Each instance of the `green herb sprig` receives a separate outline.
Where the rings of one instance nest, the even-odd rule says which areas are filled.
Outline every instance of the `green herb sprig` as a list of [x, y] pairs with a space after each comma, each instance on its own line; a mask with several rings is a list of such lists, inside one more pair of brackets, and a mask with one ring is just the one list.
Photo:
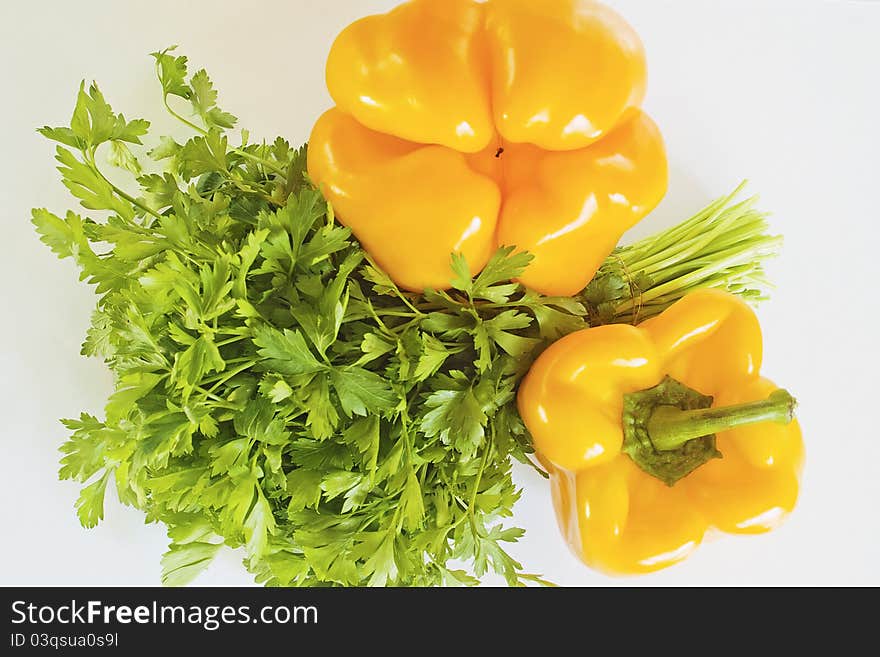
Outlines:
[[[512, 586], [547, 582], [527, 572], [507, 551], [524, 531], [508, 524], [520, 493], [511, 477], [513, 459], [530, 464], [531, 443], [515, 407], [516, 386], [535, 356], [553, 340], [597, 322], [650, 318], [694, 286], [724, 286], [753, 300], [763, 296], [761, 263], [778, 245], [753, 207], [724, 199], [668, 233], [617, 251], [578, 298], [546, 298], [512, 283], [531, 257], [502, 248], [476, 277], [459, 255], [451, 258], [452, 290], [418, 295], [401, 291], [360, 247], [305, 176], [305, 151], [280, 138], [271, 143], [250, 144], [247, 130], [233, 138], [235, 117], [217, 107], [217, 93], [204, 69], [188, 76], [187, 59], [171, 49], [153, 54], [166, 108], [194, 132], [185, 144], [166, 137], [148, 139], [149, 123], [115, 114], [96, 85], [81, 86], [70, 127], [42, 128], [39, 132], [58, 143], [56, 154], [63, 182], [90, 215], [33, 210], [33, 222], [42, 239], [60, 258], [73, 257], [99, 298], [82, 354], [102, 358], [115, 374], [116, 388], [101, 419], [87, 414], [63, 422], [73, 435], [64, 445], [60, 476], [85, 484], [75, 508], [84, 527], [102, 520], [106, 486], [114, 485], [120, 500], [167, 526], [171, 546], [162, 558], [164, 584], [184, 585], [200, 573], [223, 545], [244, 549], [244, 565], [267, 585], [474, 585], [491, 570]], [[103, 162], [132, 176], [124, 190], [105, 173]], [[179, 106], [190, 104], [189, 119]]]

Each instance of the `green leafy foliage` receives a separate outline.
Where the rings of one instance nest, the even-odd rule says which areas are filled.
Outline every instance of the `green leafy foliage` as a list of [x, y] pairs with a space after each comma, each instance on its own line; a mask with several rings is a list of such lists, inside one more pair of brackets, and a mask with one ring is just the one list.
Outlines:
[[588, 307], [590, 320], [594, 323], [637, 323], [660, 313], [690, 291], [701, 288], [720, 289], [739, 296], [753, 304], [766, 299], [771, 286], [766, 276], [764, 262], [778, 254], [784, 238], [769, 233], [768, 215], [756, 208], [758, 197], [737, 201], [746, 185], [745, 181], [729, 195], [716, 200], [691, 218], [657, 235], [646, 238], [635, 244], [616, 249], [581, 295]]
[[[115, 114], [96, 86], [81, 88], [70, 125], [39, 130], [57, 143], [62, 180], [91, 216], [34, 210], [32, 220], [43, 242], [61, 258], [73, 258], [99, 298], [82, 353], [102, 358], [117, 377], [103, 420], [86, 414], [64, 422], [72, 435], [63, 448], [61, 477], [85, 484], [75, 508], [87, 528], [102, 520], [105, 489], [113, 484], [119, 499], [169, 527], [170, 548], [162, 558], [164, 583], [186, 584], [205, 568], [222, 544], [243, 548], [246, 568], [267, 585], [472, 585], [492, 571], [514, 586], [537, 582], [506, 551], [523, 530], [505, 525], [520, 494], [511, 478], [512, 458], [528, 463], [529, 439], [515, 409], [515, 388], [533, 358], [552, 340], [586, 326], [591, 309], [613, 299], [546, 298], [512, 283], [531, 257], [504, 247], [476, 277], [460, 255], [451, 257], [450, 292], [404, 293], [370, 260], [304, 175], [306, 147], [294, 149], [282, 137], [269, 144], [253, 144], [228, 132], [236, 119], [218, 108], [216, 91], [204, 70], [188, 77], [187, 59], [169, 50], [153, 53], [167, 108], [194, 132], [186, 143], [146, 134], [148, 123]], [[128, 191], [108, 180], [98, 163], [100, 147], [108, 147], [110, 163], [130, 173]], [[170, 104], [185, 101], [192, 106], [191, 121]]]

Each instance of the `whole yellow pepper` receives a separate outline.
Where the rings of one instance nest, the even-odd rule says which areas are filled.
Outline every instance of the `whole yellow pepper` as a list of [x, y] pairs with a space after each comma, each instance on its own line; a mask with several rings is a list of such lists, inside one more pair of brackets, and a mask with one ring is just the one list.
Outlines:
[[367, 17], [346, 28], [334, 43], [327, 64], [327, 85], [337, 106], [319, 118], [310, 138], [308, 173], [329, 199], [340, 221], [351, 228], [361, 244], [400, 286], [415, 291], [450, 288], [452, 252], [464, 254], [473, 272], [482, 269], [497, 246], [514, 246], [535, 256], [520, 280], [523, 284], [547, 295], [572, 295], [584, 288], [625, 231], [650, 212], [665, 195], [668, 179], [666, 155], [659, 129], [639, 108], [645, 92], [646, 70], [643, 48], [636, 33], [612, 9], [588, 0], [412, 0], [387, 14]]
[[682, 560], [696, 548], [709, 528], [731, 533], [759, 533], [775, 528], [795, 505], [805, 451], [791, 396], [760, 376], [763, 337], [755, 314], [744, 302], [725, 292], [704, 289], [689, 295], [641, 326], [611, 325], [582, 330], [557, 341], [538, 358], [524, 380], [518, 394], [518, 406], [538, 454], [550, 471], [554, 503], [562, 532], [573, 550], [591, 567], [613, 574], [641, 573], [661, 569]]

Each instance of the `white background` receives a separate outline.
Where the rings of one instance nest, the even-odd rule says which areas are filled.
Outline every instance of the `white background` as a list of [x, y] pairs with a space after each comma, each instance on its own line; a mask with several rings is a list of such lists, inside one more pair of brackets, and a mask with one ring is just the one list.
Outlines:
[[[803, 0], [619, 0], [612, 3], [634, 24], [647, 45], [651, 74], [647, 106], [665, 133], [672, 165], [671, 192], [662, 206], [637, 229], [642, 235], [681, 220], [748, 177], [787, 240], [783, 256], [771, 268], [778, 290], [760, 309], [766, 340], [764, 372], [797, 394], [809, 457], [799, 507], [784, 528], [763, 537], [724, 538], [704, 546], [682, 566], [636, 580], [610, 579], [587, 570], [568, 553], [556, 530], [546, 483], [523, 469], [516, 471], [525, 492], [514, 519], [528, 534], [512, 551], [532, 570], [566, 585], [737, 585], [880, 584], [880, 424], [877, 388], [880, 212], [880, 3]], [[312, 121], [331, 103], [323, 86], [323, 62], [334, 35], [354, 18], [392, 7], [393, 0], [151, 1], [83, 0], [2, 2], [0, 24], [3, 97], [0, 103], [0, 246], [0, 584], [157, 585], [160, 557], [166, 543], [162, 527], [144, 524], [142, 514], [108, 499], [106, 522], [90, 532], [79, 527], [73, 509], [78, 486], [56, 480], [58, 449], [66, 435], [56, 418], [100, 412], [112, 383], [103, 363], [78, 356], [95, 298], [69, 261], [60, 262], [36, 239], [28, 220], [32, 205], [59, 211], [72, 206], [53, 169], [53, 148], [33, 131], [36, 126], [67, 124], [80, 78], [97, 79], [115, 110], [153, 120], [160, 130], [171, 126], [161, 110], [149, 52], [178, 42], [195, 67], [207, 67], [221, 93], [221, 103], [259, 138], [284, 134], [294, 143], [306, 140]], [[227, 551], [198, 582], [204, 584], [249, 584], [237, 554]]]

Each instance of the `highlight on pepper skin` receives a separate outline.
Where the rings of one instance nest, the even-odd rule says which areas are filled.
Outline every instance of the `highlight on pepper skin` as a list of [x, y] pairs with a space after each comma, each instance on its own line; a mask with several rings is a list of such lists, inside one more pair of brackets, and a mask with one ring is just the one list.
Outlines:
[[[794, 400], [761, 375], [762, 341], [759, 323], [752, 309], [735, 296], [713, 289], [690, 293], [660, 315], [638, 326], [608, 325], [576, 332], [554, 343], [536, 360], [519, 389], [518, 406], [540, 460], [550, 471], [554, 505], [562, 533], [573, 551], [589, 566], [610, 574], [639, 574], [671, 566], [690, 555], [710, 529], [737, 534], [763, 533], [777, 527], [795, 507], [804, 457], [801, 430], [793, 415]], [[661, 452], [652, 446], [659, 463], [644, 462], [628, 441], [638, 420], [628, 398], [664, 386], [671, 379], [694, 399], [707, 398], [710, 408], [688, 406], [664, 428], [667, 439], [678, 431], [688, 437], [688, 423], [718, 427], [691, 471], [670, 485], [660, 469], [676, 459], [692, 459], [699, 446], [695, 440], [682, 441], [679, 451]], [[654, 418], [658, 407], [676, 403], [660, 394], [648, 417]]]
[[345, 29], [334, 42], [327, 64], [327, 84], [336, 106], [319, 119], [310, 138], [308, 173], [332, 204], [340, 221], [350, 227], [367, 251], [398, 285], [413, 291], [450, 288], [450, 254], [462, 253], [476, 273], [499, 246], [514, 246], [535, 256], [521, 278], [522, 284], [546, 295], [569, 296], [582, 291], [623, 234], [656, 207], [667, 191], [668, 169], [663, 139], [655, 123], [639, 108], [647, 88], [645, 56], [639, 37], [618, 14], [598, 2], [571, 0], [410, 0], [387, 14], [363, 18]]

